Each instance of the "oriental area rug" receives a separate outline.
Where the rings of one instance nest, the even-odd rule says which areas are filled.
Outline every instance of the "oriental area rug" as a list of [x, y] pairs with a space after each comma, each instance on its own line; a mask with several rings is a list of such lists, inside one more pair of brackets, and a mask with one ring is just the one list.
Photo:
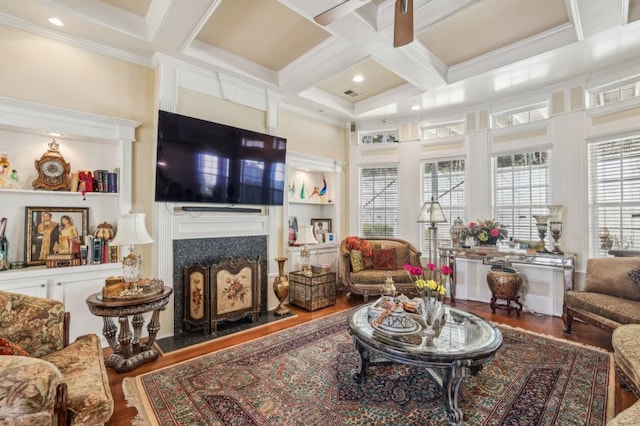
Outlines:
[[[387, 364], [370, 367], [364, 385], [355, 383], [351, 376], [358, 366], [358, 355], [347, 329], [348, 312], [342, 312], [274, 334], [122, 381], [128, 404], [137, 407], [136, 425], [430, 425], [447, 425], [447, 419], [442, 391], [425, 371], [414, 367]], [[465, 414], [465, 425], [603, 425], [614, 415], [612, 355], [603, 350], [500, 325], [504, 345], [478, 375], [466, 377], [460, 389], [459, 404]]]

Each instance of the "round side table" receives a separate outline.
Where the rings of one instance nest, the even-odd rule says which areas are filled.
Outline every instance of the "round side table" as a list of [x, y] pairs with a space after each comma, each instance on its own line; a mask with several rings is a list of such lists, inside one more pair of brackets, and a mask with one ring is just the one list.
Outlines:
[[[102, 293], [96, 293], [88, 297], [86, 302], [92, 314], [103, 317], [103, 333], [113, 352], [105, 361], [105, 366], [113, 368], [118, 372], [126, 372], [131, 371], [142, 364], [155, 360], [159, 354], [153, 346], [157, 334], [160, 329], [159, 317], [160, 311], [164, 310], [173, 291], [172, 288], [164, 286], [161, 293], [140, 298], [121, 300], [102, 300]], [[140, 342], [141, 333], [144, 322], [143, 313], [153, 312], [147, 328], [148, 332], [148, 338], [144, 344]], [[118, 317], [120, 327], [119, 331], [113, 320], [114, 317]], [[129, 322], [129, 316], [132, 316], [131, 324], [133, 328], [133, 334]]]

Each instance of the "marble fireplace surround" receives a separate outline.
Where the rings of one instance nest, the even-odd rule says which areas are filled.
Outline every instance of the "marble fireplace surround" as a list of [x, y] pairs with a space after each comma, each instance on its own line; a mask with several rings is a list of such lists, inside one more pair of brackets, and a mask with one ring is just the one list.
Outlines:
[[[195, 263], [209, 265], [227, 257], [242, 256], [253, 259], [260, 255], [262, 280], [261, 310], [272, 311], [279, 303], [272, 290], [265, 290], [278, 272], [275, 258], [280, 254], [278, 235], [282, 220], [278, 208], [262, 207], [259, 212], [243, 212], [231, 207], [223, 210], [190, 212], [184, 210], [185, 206], [169, 203], [155, 203], [153, 210], [153, 234], [155, 241], [153, 245], [153, 273], [155, 277], [163, 280], [166, 285], [173, 288], [173, 299], [160, 317], [161, 327], [158, 337], [161, 339], [176, 335], [183, 335], [183, 292], [184, 288], [183, 275], [183, 265]], [[261, 313], [259, 317], [268, 317]], [[241, 323], [238, 321], [227, 324]]]
[[[217, 238], [183, 239], [173, 241], [173, 277], [174, 299], [174, 334], [183, 334], [184, 302], [184, 266], [199, 264], [206, 266], [218, 263], [224, 258], [245, 257], [252, 260], [260, 258], [261, 272], [260, 282], [261, 288], [261, 300], [260, 315], [266, 313], [268, 309], [268, 302], [267, 245], [267, 237], [263, 235], [256, 236], [222, 237]], [[204, 331], [192, 331], [192, 333], [204, 333]]]

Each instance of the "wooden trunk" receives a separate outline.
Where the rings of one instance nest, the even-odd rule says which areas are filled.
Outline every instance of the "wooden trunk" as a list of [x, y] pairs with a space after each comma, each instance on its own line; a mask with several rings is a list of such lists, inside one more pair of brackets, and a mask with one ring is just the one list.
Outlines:
[[290, 289], [289, 296], [291, 304], [301, 307], [307, 310], [312, 311], [329, 306], [334, 305], [336, 301], [336, 273], [332, 272], [314, 273], [307, 275], [297, 272], [292, 272], [289, 276]]

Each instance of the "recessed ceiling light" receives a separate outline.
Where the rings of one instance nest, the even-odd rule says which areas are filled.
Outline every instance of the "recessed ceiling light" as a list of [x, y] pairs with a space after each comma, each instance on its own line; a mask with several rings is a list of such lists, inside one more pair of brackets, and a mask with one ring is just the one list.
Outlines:
[[59, 26], [64, 26], [64, 24], [59, 18], [55, 17], [49, 17], [48, 20], [52, 25]]
[[59, 137], [63, 136], [63, 134], [58, 132], [47, 132], [48, 135], [54, 137]]
[[411, 110], [417, 111], [415, 110], [419, 110], [422, 108], [418, 105], [413, 105], [411, 108]]
[[364, 77], [360, 74], [356, 74], [352, 79], [352, 81], [358, 83], [363, 81], [364, 79]]

